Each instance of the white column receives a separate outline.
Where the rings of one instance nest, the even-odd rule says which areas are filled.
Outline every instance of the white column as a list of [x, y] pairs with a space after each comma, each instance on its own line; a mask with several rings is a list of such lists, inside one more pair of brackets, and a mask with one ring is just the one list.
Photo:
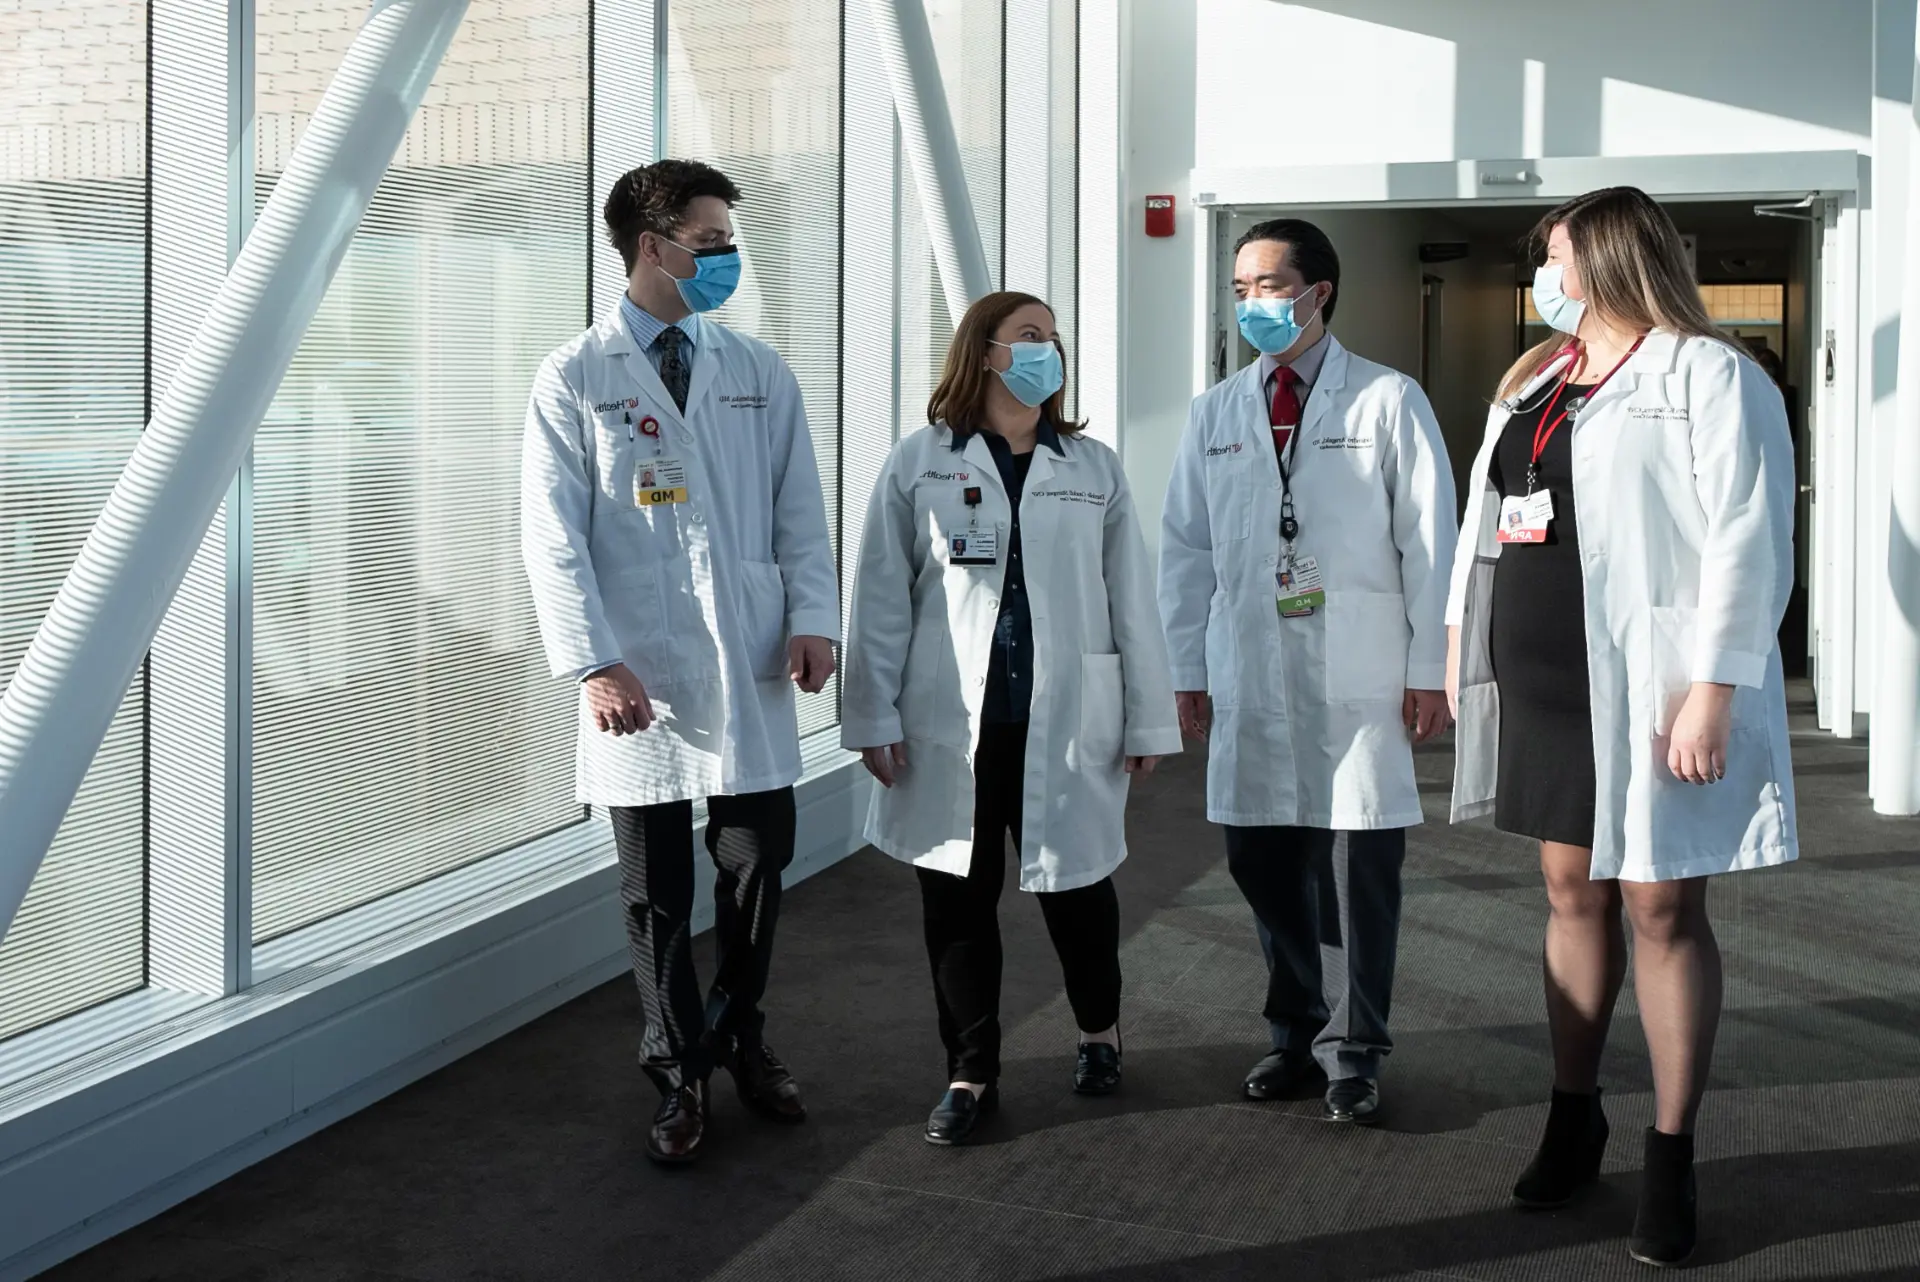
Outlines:
[[370, 200], [466, 11], [468, 0], [377, 0], [226, 278], [0, 703], [0, 931], [11, 923], [126, 689], [194, 559]]
[[[157, 987], [221, 997], [247, 985], [250, 971], [251, 627], [251, 457], [242, 464], [154, 639], [149, 659], [148, 924], [150, 981]], [[252, 217], [254, 0], [151, 0], [151, 243], [150, 380], [156, 402], [165, 396], [245, 238]]]
[[902, 145], [915, 178], [950, 314], [957, 322], [972, 301], [992, 291], [992, 279], [967, 184], [959, 145], [923, 0], [870, 0], [870, 9], [900, 124]]
[[[1878, 623], [1876, 678], [1870, 734], [1870, 790], [1876, 812], [1891, 815], [1920, 814], [1920, 253], [1910, 252], [1905, 266], [1898, 382], [1898, 411], [1892, 450], [1887, 548]], [[1920, 26], [1916, 25], [1913, 120], [1907, 132], [1909, 172], [1906, 216], [1910, 246], [1920, 234], [1920, 165], [1912, 162], [1920, 157]]]

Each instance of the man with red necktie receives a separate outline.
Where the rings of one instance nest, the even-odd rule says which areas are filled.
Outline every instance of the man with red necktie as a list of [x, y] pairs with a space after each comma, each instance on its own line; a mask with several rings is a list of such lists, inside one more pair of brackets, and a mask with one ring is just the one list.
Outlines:
[[1423, 820], [1411, 749], [1447, 729], [1444, 611], [1456, 529], [1452, 475], [1434, 413], [1413, 379], [1347, 351], [1328, 331], [1339, 297], [1339, 258], [1322, 230], [1297, 219], [1253, 227], [1236, 248], [1234, 282], [1241, 333], [1261, 357], [1196, 400], [1176, 461], [1164, 511], [1160, 594], [1184, 730], [1209, 740], [1208, 815], [1225, 829], [1229, 870], [1253, 909], [1270, 980], [1265, 1008], [1272, 1048], [1242, 1084], [1245, 1096], [1266, 1101], [1324, 1087], [1326, 1120], [1369, 1124], [1379, 1120], [1378, 1072], [1392, 1045], [1387, 1026], [1396, 956], [1406, 829]]

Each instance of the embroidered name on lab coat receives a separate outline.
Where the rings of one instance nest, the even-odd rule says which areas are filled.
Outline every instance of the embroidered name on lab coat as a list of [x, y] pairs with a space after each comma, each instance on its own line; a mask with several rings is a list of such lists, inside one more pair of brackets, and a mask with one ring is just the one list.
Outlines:
[[1630, 419], [1641, 420], [1689, 422], [1691, 418], [1687, 409], [1663, 406], [1628, 406], [1628, 412]]
[[1322, 439], [1314, 443], [1321, 450], [1343, 449], [1356, 450], [1374, 448], [1374, 437], [1339, 436]]
[[1078, 503], [1104, 507], [1110, 502], [1111, 496], [1106, 493], [1092, 492], [1074, 489], [1048, 489], [1031, 491], [1027, 497], [1037, 499], [1058, 499], [1064, 502]]
[[755, 393], [742, 393], [738, 394], [723, 394], [717, 397], [722, 408], [756, 410], [765, 409], [769, 403], [767, 395]]

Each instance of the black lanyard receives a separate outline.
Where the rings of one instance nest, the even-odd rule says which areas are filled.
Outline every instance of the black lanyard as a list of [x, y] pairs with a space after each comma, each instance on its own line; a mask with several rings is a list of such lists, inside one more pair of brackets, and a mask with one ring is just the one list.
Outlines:
[[[1298, 539], [1301, 527], [1295, 515], [1291, 489], [1291, 478], [1295, 454], [1305, 426], [1306, 410], [1305, 398], [1301, 398], [1300, 422], [1292, 427], [1285, 446], [1276, 452], [1282, 490], [1280, 532], [1289, 548]], [[1273, 428], [1272, 411], [1274, 385], [1280, 376], [1278, 368], [1265, 381], [1265, 398], [1269, 413], [1270, 433]]]

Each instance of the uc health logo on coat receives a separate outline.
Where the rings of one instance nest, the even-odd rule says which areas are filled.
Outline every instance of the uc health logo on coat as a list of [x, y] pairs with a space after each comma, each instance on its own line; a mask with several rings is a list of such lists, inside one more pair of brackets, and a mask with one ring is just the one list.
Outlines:
[[1205, 452], [1206, 457], [1212, 458], [1228, 455], [1239, 454], [1242, 450], [1243, 442], [1234, 442], [1228, 445], [1209, 447]]
[[607, 413], [625, 409], [630, 410], [637, 409], [640, 403], [639, 398], [633, 397], [596, 403], [593, 407], [595, 413]]
[[920, 475], [919, 479], [924, 480], [966, 482], [970, 480], [970, 472], [944, 472], [936, 470], [928, 470]]

